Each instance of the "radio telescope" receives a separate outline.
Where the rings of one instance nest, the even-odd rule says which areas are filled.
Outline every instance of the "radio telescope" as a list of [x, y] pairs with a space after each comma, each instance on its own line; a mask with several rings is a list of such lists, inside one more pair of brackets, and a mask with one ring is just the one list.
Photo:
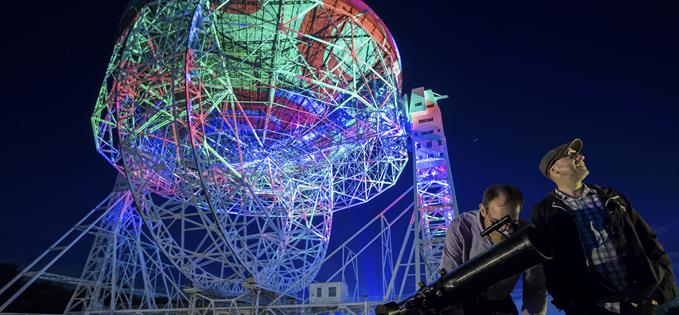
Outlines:
[[[116, 42], [91, 119], [97, 150], [120, 174], [112, 192], [51, 246], [0, 289], [0, 296], [10, 296], [0, 306], [2, 313], [37, 279], [67, 283], [76, 287], [64, 312], [93, 314], [136, 313], [165, 313], [238, 314], [249, 313], [292, 314], [344, 311], [353, 314], [368, 314], [373, 306], [410, 295], [420, 282], [436, 279], [446, 230], [458, 210], [441, 111], [436, 101], [448, 97], [420, 87], [412, 90], [409, 99], [403, 95], [400, 58], [392, 35], [377, 15], [360, 0], [134, 0], [128, 7], [117, 32]], [[413, 185], [399, 195], [389, 196], [391, 203], [328, 252], [334, 212], [367, 202], [395, 184], [404, 168], [411, 151]], [[80, 277], [58, 274], [48, 270], [86, 235], [94, 238]], [[381, 276], [380, 298], [359, 298], [358, 256], [364, 255], [382, 271], [369, 276]], [[348, 268], [355, 278], [351, 299], [345, 275]], [[357, 249], [357, 235], [378, 231]], [[401, 203], [412, 191], [415, 198], [400, 211]], [[399, 238], [398, 249], [392, 247], [392, 227]]]
[[291, 1], [219, 0], [147, 1], [133, 1], [121, 23], [119, 34], [91, 120], [98, 150], [126, 179], [138, 210], [158, 247], [196, 288], [225, 296], [238, 295], [245, 278], [253, 277], [260, 287], [279, 292], [295, 292], [305, 287], [314, 279], [329, 243], [333, 212], [366, 202], [395, 184], [407, 161], [403, 112], [398, 102], [401, 92], [401, 67], [397, 48], [389, 31], [377, 15], [360, 0]]

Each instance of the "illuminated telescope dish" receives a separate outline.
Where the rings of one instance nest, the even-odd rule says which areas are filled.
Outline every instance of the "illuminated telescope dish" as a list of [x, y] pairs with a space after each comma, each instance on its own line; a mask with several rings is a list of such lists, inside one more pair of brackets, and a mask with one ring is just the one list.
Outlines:
[[327, 250], [332, 212], [368, 201], [395, 183], [407, 160], [402, 114], [398, 100], [401, 94], [401, 71], [399, 53], [389, 31], [377, 15], [360, 0], [310, 1], [236, 1], [133, 1], [123, 18], [116, 43], [91, 120], [98, 151], [126, 177], [142, 217], [164, 253], [196, 286], [229, 295], [238, 293], [242, 280], [252, 274], [259, 285], [277, 291], [302, 289], [313, 279]]

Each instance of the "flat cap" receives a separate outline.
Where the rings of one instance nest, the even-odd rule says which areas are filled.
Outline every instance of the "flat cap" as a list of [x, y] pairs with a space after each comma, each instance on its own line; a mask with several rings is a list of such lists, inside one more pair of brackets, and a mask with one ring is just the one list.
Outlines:
[[576, 138], [568, 142], [558, 146], [552, 149], [545, 154], [540, 161], [539, 166], [539, 170], [545, 177], [549, 178], [549, 170], [554, 163], [561, 158], [565, 156], [569, 149], [572, 149], [579, 153], [581, 151], [583, 144], [582, 139]]

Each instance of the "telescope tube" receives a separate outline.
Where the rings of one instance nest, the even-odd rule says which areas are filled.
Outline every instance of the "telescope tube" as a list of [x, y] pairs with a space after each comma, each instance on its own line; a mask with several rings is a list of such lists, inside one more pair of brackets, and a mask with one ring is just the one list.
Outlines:
[[484, 252], [476, 256], [431, 284], [423, 287], [412, 296], [399, 303], [393, 302], [376, 306], [376, 315], [404, 315], [437, 314], [448, 306], [461, 303], [477, 294], [489, 286], [495, 283], [525, 270], [552, 258], [552, 251], [550, 246], [533, 226], [528, 226], [514, 233], [507, 239], [495, 245]]

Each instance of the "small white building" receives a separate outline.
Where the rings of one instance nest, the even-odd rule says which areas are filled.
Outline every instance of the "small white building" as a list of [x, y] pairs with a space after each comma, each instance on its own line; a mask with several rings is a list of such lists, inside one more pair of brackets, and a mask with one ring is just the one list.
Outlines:
[[348, 296], [348, 292], [347, 285], [341, 282], [329, 282], [327, 283], [314, 283], [310, 284], [309, 290], [310, 294], [310, 304], [329, 304], [340, 303], [346, 301]]

